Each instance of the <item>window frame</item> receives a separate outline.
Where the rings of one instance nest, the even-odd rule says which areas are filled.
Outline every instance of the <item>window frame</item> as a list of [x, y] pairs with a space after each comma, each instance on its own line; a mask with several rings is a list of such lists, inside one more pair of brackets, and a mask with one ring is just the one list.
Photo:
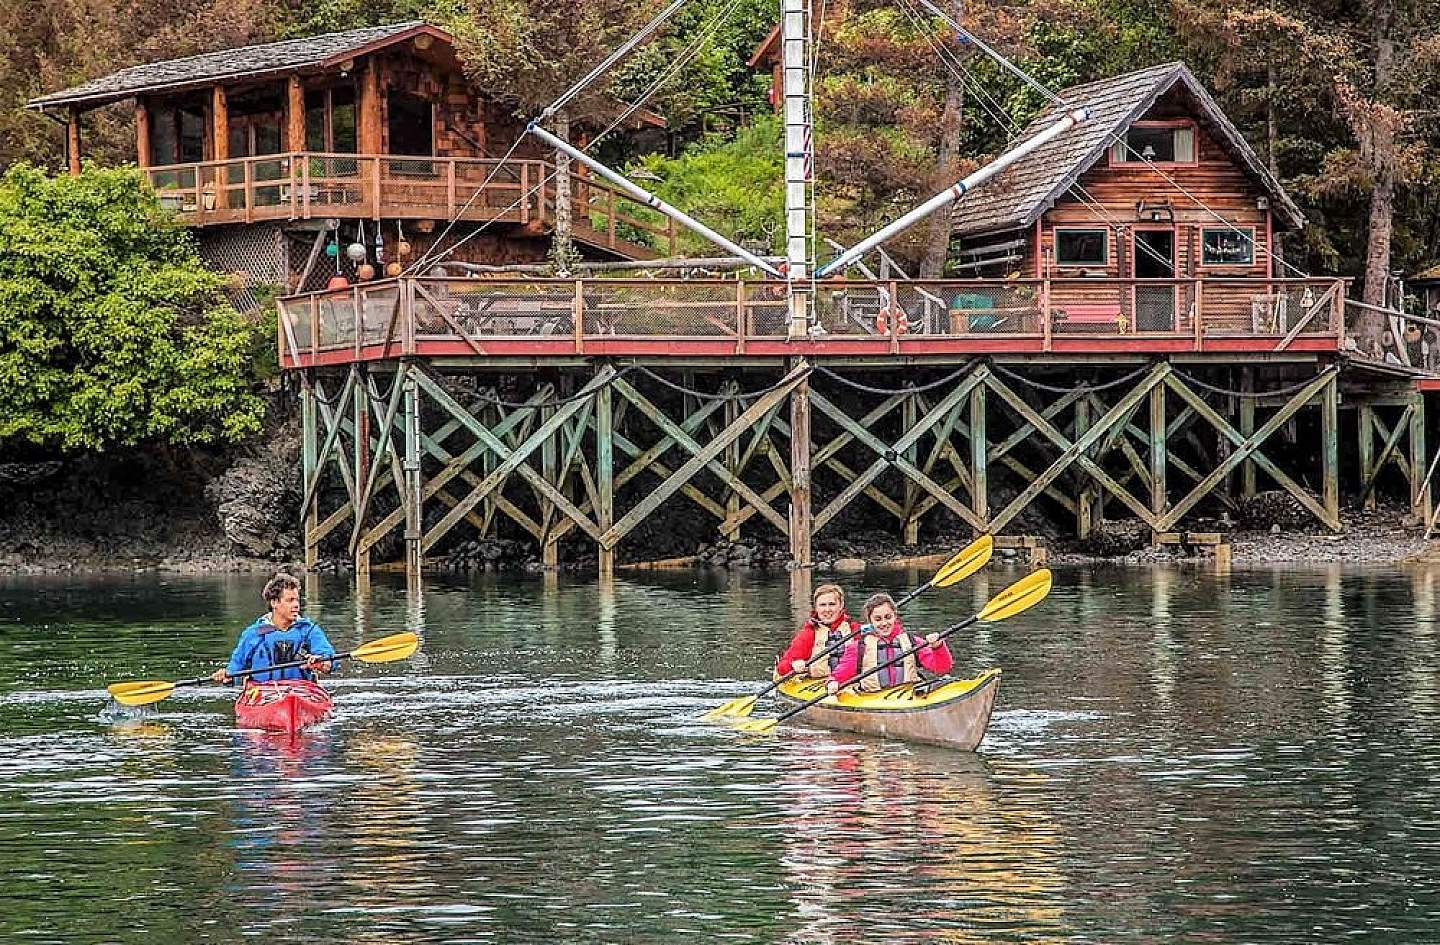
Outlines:
[[1116, 159], [1117, 144], [1112, 144], [1106, 151], [1107, 165], [1113, 167], [1143, 167], [1152, 165], [1158, 167], [1193, 167], [1199, 164], [1199, 145], [1198, 124], [1192, 118], [1181, 120], [1157, 120], [1132, 122], [1125, 130], [1126, 142], [1130, 131], [1137, 129], [1168, 129], [1172, 131], [1189, 130], [1191, 138], [1191, 159], [1187, 161], [1172, 160], [1168, 161], [1152, 160], [1147, 163], [1139, 159], [1125, 160], [1123, 157], [1129, 157], [1128, 147], [1123, 151], [1121, 160]]
[[[1202, 226], [1199, 229], [1200, 267], [1205, 270], [1226, 269], [1250, 269], [1256, 266], [1259, 257], [1257, 239], [1257, 227], [1249, 225]], [[1211, 262], [1206, 260], [1206, 233], [1211, 232], [1231, 233], [1238, 230], [1249, 233], [1250, 259], [1245, 262]]]
[[[1054, 264], [1056, 268], [1078, 269], [1083, 268], [1109, 267], [1113, 259], [1113, 243], [1109, 226], [1057, 226], [1052, 228], [1052, 245]], [[1059, 252], [1061, 235], [1071, 233], [1100, 233], [1104, 242], [1104, 259], [1097, 261], [1062, 261]]]

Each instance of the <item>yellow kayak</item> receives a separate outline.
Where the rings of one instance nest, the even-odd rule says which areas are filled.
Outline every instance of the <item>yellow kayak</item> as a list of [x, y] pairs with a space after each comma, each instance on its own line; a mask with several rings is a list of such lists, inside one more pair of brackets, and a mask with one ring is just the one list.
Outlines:
[[[987, 730], [998, 689], [1001, 670], [990, 669], [973, 678], [948, 681], [917, 693], [915, 683], [876, 692], [843, 692], [825, 699], [797, 716], [797, 721], [817, 727], [878, 736], [972, 751], [979, 745]], [[825, 680], [797, 679], [782, 683], [775, 692], [784, 702], [800, 705], [824, 691]]]

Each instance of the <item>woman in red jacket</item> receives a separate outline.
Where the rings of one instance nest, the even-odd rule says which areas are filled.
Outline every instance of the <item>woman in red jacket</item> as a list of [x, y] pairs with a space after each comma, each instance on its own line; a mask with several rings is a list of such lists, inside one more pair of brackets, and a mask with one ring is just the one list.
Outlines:
[[861, 691], [875, 691], [921, 680], [919, 668], [938, 675], [946, 673], [952, 668], [953, 658], [946, 643], [940, 640], [937, 632], [922, 638], [913, 636], [905, 631], [899, 619], [894, 600], [889, 594], [879, 593], [866, 600], [863, 611], [866, 622], [858, 636], [845, 647], [844, 654], [832, 670], [829, 688], [833, 694], [855, 677], [892, 660], [899, 660], [895, 664], [861, 680], [856, 687]]
[[777, 661], [777, 672], [782, 675], [792, 671], [798, 676], [827, 677], [840, 657], [841, 648], [830, 654], [827, 659], [818, 659], [820, 653], [829, 647], [852, 636], [859, 629], [846, 612], [844, 592], [838, 585], [824, 583], [814, 590], [812, 598], [813, 609], [810, 615]]

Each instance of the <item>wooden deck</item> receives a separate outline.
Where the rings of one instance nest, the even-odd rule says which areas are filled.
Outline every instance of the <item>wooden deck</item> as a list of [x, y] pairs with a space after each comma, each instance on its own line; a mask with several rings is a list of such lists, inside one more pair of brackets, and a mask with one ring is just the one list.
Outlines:
[[[437, 358], [664, 357], [735, 360], [808, 356], [964, 358], [979, 355], [1090, 356], [1204, 353], [1235, 357], [1337, 353], [1343, 336], [1343, 279], [1215, 279], [1137, 280], [1105, 279], [885, 281], [827, 280], [816, 285], [813, 303], [818, 325], [806, 339], [787, 338], [785, 285], [770, 280], [470, 279], [420, 277], [374, 282], [339, 291], [290, 297], [280, 300], [279, 347], [283, 367], [304, 368], [413, 356]], [[880, 310], [906, 312], [908, 330], [900, 335], [877, 330]]]
[[[554, 222], [553, 164], [535, 160], [510, 160], [296, 152], [215, 162], [152, 167], [145, 170], [163, 205], [178, 212], [186, 223], [196, 226], [319, 218], [488, 221], [526, 226], [545, 233]], [[635, 260], [676, 253], [675, 222], [662, 218], [608, 185], [576, 175], [573, 181], [576, 240]]]

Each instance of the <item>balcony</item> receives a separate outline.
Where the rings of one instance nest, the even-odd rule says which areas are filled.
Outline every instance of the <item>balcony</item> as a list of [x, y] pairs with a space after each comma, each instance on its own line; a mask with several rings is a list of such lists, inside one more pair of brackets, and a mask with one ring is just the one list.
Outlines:
[[[555, 201], [552, 164], [546, 161], [440, 157], [374, 156], [335, 153], [299, 152], [200, 163], [152, 167], [145, 170], [162, 204], [192, 226], [319, 218], [430, 219], [519, 224], [546, 233], [553, 224]], [[676, 232], [673, 221], [662, 220], [626, 195], [602, 183], [577, 176], [572, 179], [575, 239], [590, 246], [634, 259], [675, 254]]]
[[[289, 368], [398, 357], [689, 356], [699, 357], [1052, 355], [1067, 356], [1208, 353], [1228, 356], [1335, 353], [1341, 348], [1345, 287], [1343, 279], [1101, 279], [882, 281], [827, 280], [816, 285], [813, 303], [816, 327], [801, 339], [788, 339], [786, 285], [772, 280], [475, 279], [409, 277], [279, 300], [280, 363]], [[905, 331], [894, 332], [898, 313], [904, 313]]]

